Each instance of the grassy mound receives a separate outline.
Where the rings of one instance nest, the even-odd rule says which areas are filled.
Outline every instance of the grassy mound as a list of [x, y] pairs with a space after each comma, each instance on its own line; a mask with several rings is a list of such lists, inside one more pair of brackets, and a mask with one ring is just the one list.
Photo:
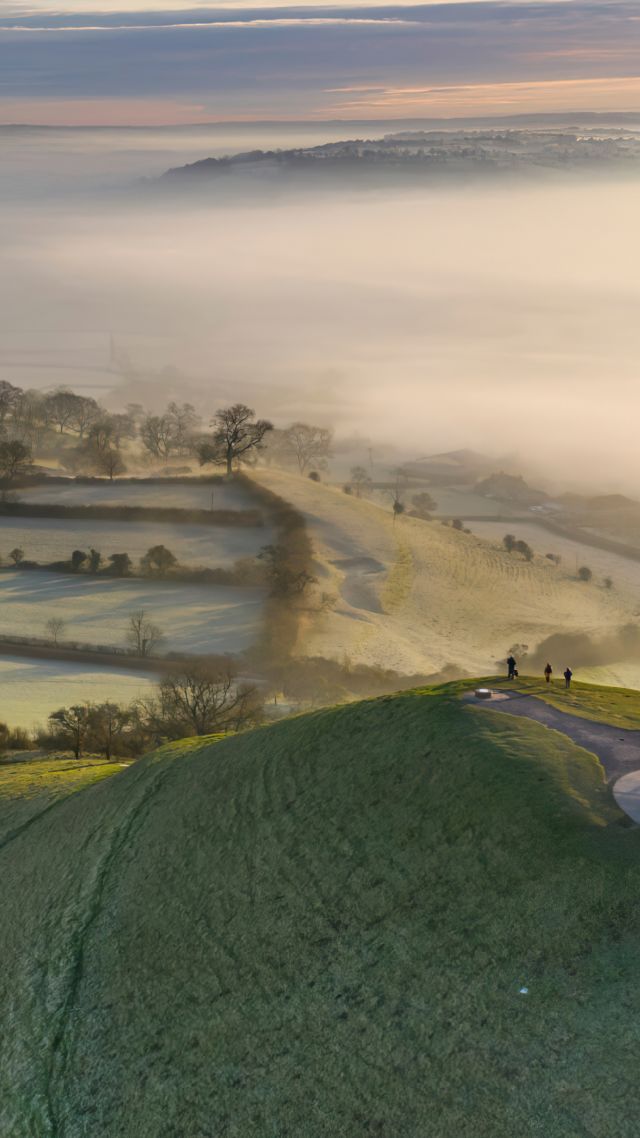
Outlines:
[[461, 705], [454, 690], [400, 695], [306, 716], [235, 738], [170, 746], [116, 776], [60, 801], [0, 849], [1, 955], [0, 1134], [46, 1138], [219, 1138], [324, 1138], [328, 1135], [496, 1138], [637, 1135], [640, 1121], [635, 1092], [640, 994], [637, 986], [640, 835], [624, 825], [593, 757], [539, 725]]

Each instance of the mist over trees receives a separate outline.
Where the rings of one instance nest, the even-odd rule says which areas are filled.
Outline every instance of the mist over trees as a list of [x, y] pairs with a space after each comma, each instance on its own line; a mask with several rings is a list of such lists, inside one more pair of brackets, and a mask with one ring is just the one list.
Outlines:
[[266, 420], [254, 420], [255, 411], [242, 403], [237, 403], [229, 408], [218, 410], [210, 425], [215, 428], [213, 435], [199, 444], [198, 455], [200, 464], [225, 465], [227, 475], [231, 475], [235, 465], [242, 462], [249, 463], [256, 457], [256, 452], [262, 449], [266, 434], [274, 429], [272, 423]]
[[62, 469], [73, 475], [103, 476], [110, 480], [146, 465], [164, 464], [181, 457], [187, 461], [195, 459], [202, 466], [221, 466], [228, 476], [245, 465], [254, 466], [259, 457], [296, 469], [302, 474], [326, 470], [331, 452], [332, 430], [316, 424], [298, 421], [277, 430], [268, 419], [257, 418], [253, 409], [241, 401], [218, 409], [210, 421], [210, 432], [203, 431], [201, 415], [191, 402], [170, 401], [163, 412], [149, 412], [139, 403], [128, 403], [124, 411], [110, 412], [95, 399], [62, 387], [50, 392], [24, 390], [4, 380], [0, 386], [0, 479], [13, 482], [37, 470], [36, 462], [55, 458]]

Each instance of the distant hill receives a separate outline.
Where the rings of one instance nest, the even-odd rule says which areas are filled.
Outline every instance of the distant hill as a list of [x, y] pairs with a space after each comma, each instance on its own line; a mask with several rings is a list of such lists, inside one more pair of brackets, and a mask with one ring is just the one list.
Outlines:
[[[415, 692], [308, 715], [237, 737], [170, 745], [109, 779], [29, 811], [0, 847], [1, 955], [0, 1132], [8, 1138], [80, 1138], [87, 1135], [146, 1138], [383, 1136], [503, 1138], [587, 1134], [616, 1138], [636, 1132], [640, 835], [623, 827], [595, 757], [537, 724], [476, 711], [459, 703], [456, 687]], [[16, 802], [24, 791], [16, 774]]]
[[507, 501], [529, 506], [538, 505], [546, 501], [548, 496], [543, 492], [528, 485], [522, 476], [509, 474], [504, 472], [497, 472], [478, 482], [475, 488], [476, 493], [489, 498]]
[[412, 476], [430, 479], [441, 484], [453, 483], [468, 484], [474, 483], [484, 474], [491, 470], [495, 463], [494, 459], [468, 448], [425, 456], [404, 464], [403, 468]]
[[327, 181], [366, 183], [422, 181], [440, 177], [463, 177], [530, 172], [618, 168], [639, 169], [640, 137], [619, 128], [593, 133], [550, 128], [544, 129], [427, 130], [404, 131], [376, 139], [356, 139], [298, 148], [270, 151], [257, 150], [218, 158], [210, 157], [167, 171], [157, 183], [167, 187], [242, 184], [249, 188], [257, 179], [260, 185], [288, 182], [320, 184]]

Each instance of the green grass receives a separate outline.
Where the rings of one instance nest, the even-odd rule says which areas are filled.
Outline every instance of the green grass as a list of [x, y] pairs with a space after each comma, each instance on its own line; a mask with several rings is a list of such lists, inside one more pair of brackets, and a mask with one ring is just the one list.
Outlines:
[[640, 831], [624, 825], [593, 756], [539, 725], [460, 704], [458, 684], [314, 713], [231, 739], [174, 745], [57, 804], [0, 850], [1, 957], [0, 1134], [18, 1138], [325, 1138], [376, 1135], [392, 1138], [635, 1138], [640, 1130], [636, 1060], [639, 1042]]
[[515, 689], [525, 691], [542, 699], [561, 710], [586, 718], [620, 727], [636, 730], [640, 729], [640, 691], [614, 687], [594, 685], [573, 681], [569, 690], [564, 689], [564, 680], [560, 678], [554, 679], [550, 684], [535, 678], [523, 676], [518, 678], [513, 685], [506, 681], [499, 683], [507, 690]]
[[57, 757], [30, 761], [0, 762], [0, 846], [20, 829], [29, 824], [56, 802], [120, 770], [119, 764], [107, 764], [101, 759], [83, 759], [78, 762], [74, 759]]

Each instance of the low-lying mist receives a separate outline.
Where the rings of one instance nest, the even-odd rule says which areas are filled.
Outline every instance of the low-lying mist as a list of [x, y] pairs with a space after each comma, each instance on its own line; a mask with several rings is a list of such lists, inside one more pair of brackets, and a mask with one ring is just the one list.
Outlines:
[[556, 633], [542, 641], [530, 655], [524, 654], [524, 666], [542, 672], [547, 661], [553, 660], [557, 672], [561, 672], [568, 663], [573, 668], [583, 668], [598, 667], [623, 663], [640, 663], [640, 630], [637, 624], [630, 623], [614, 630], [608, 636], [595, 637], [587, 633]]
[[0, 376], [23, 387], [51, 387], [64, 383], [117, 403], [137, 398], [153, 408], [173, 397], [190, 398], [207, 413], [234, 396], [275, 421], [301, 418], [394, 443], [409, 456], [464, 446], [496, 454], [519, 453], [552, 484], [636, 491], [637, 369], [640, 356], [637, 195], [634, 184], [603, 180], [589, 184], [463, 186], [449, 189], [284, 196], [278, 202], [205, 206], [184, 198], [130, 201], [122, 197], [34, 203], [6, 202], [0, 221], [5, 270], [0, 285]]

